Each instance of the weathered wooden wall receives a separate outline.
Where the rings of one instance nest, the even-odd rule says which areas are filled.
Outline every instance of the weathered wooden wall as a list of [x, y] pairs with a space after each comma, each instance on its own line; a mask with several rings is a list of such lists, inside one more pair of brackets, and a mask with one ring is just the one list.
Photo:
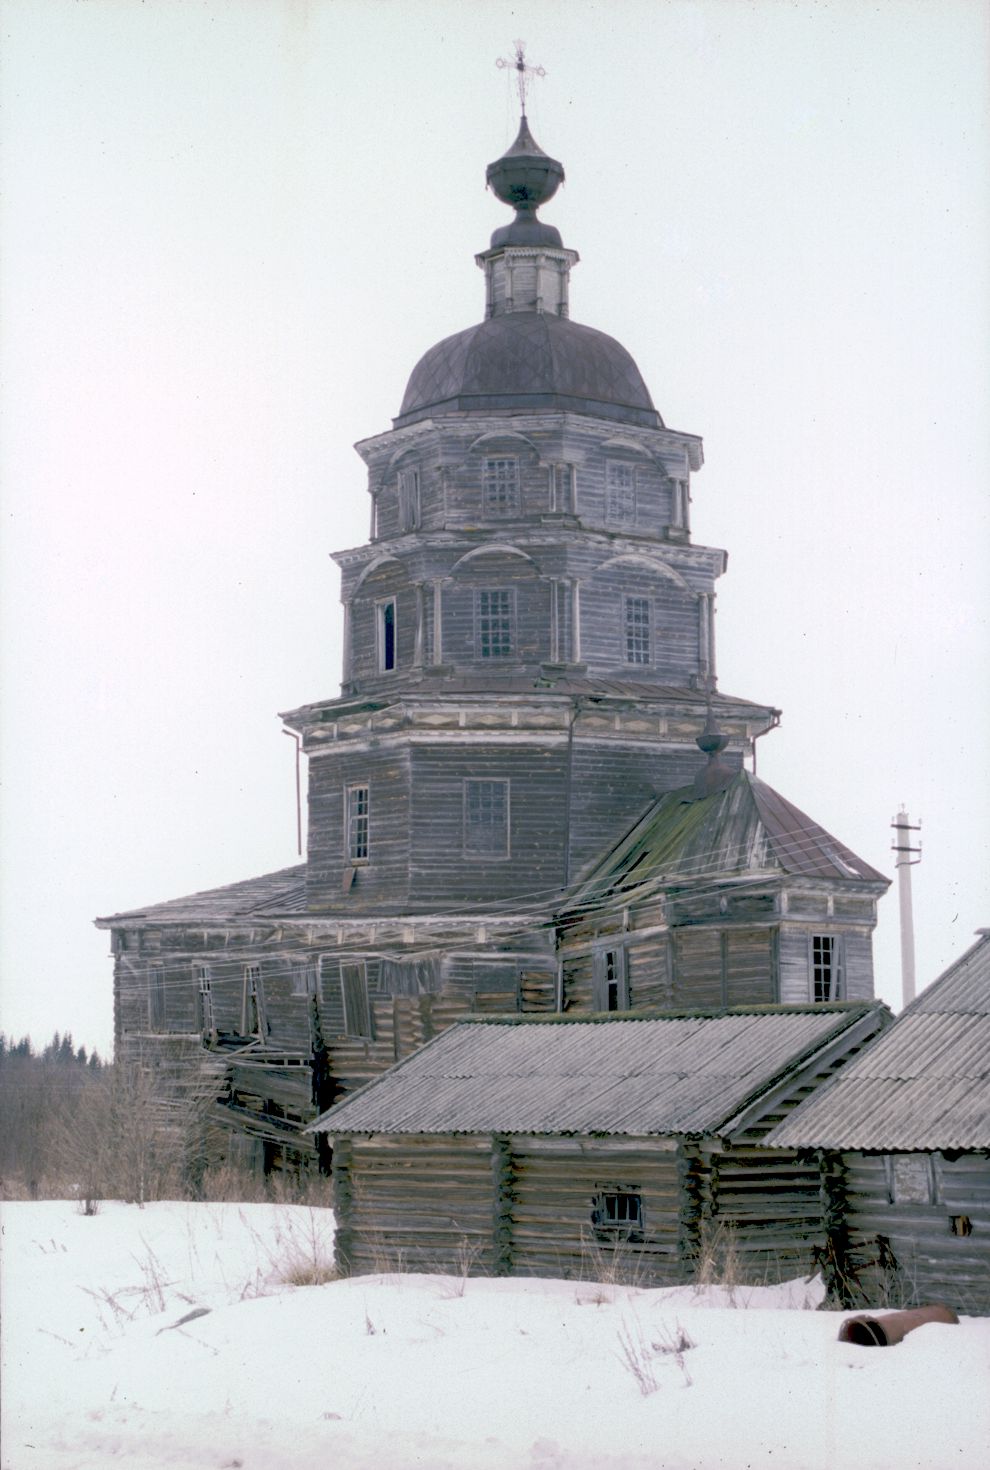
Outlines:
[[[836, 1226], [834, 1245], [841, 1262], [848, 1306], [915, 1305], [934, 1301], [946, 1303], [964, 1314], [990, 1314], [990, 1152], [980, 1150], [948, 1158], [940, 1154], [909, 1155], [922, 1177], [917, 1199], [898, 1199], [893, 1156], [874, 1153], [851, 1152], [830, 1160], [824, 1177]], [[958, 1221], [967, 1221], [970, 1234], [957, 1234]]]

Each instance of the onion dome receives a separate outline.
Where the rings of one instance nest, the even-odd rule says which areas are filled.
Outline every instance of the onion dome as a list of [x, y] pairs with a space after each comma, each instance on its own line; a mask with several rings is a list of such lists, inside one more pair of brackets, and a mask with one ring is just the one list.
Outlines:
[[524, 112], [517, 137], [506, 153], [486, 168], [487, 184], [501, 201], [516, 209], [516, 217], [510, 225], [496, 229], [491, 238], [492, 249], [511, 244], [524, 245], [544, 244], [561, 247], [562, 241], [558, 230], [538, 220], [536, 214], [538, 207], [552, 198], [565, 176], [561, 163], [545, 154], [532, 137]]

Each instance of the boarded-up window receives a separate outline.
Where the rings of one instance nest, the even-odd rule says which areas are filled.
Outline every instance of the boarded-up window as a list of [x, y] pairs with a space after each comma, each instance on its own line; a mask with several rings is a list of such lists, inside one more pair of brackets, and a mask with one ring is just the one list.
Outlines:
[[512, 592], [507, 589], [479, 590], [477, 597], [476, 627], [478, 656], [483, 659], [509, 658], [512, 653]]
[[485, 459], [483, 474], [483, 502], [486, 516], [498, 517], [516, 513], [519, 507], [519, 461], [513, 457], [498, 457]]
[[208, 966], [198, 964], [194, 969], [194, 982], [196, 986], [198, 1026], [201, 1032], [208, 1033], [214, 1029], [214, 1013], [210, 971]]
[[149, 968], [149, 1023], [152, 1030], [160, 1031], [165, 1029], [166, 1007], [165, 972], [164, 966], [160, 964], [151, 964]]
[[632, 464], [615, 461], [608, 461], [606, 469], [606, 517], [608, 521], [620, 525], [633, 523], [635, 517], [635, 468]]
[[810, 951], [812, 998], [816, 1004], [843, 999], [841, 937], [830, 935], [812, 935], [810, 941]]
[[594, 951], [593, 959], [594, 1009], [605, 1012], [628, 1010], [628, 993], [625, 956], [625, 950], [620, 946], [612, 948], [605, 948]]
[[651, 662], [651, 606], [649, 598], [637, 597], [625, 597], [624, 602], [625, 624], [624, 628], [625, 640], [625, 662], [644, 666]]
[[369, 1038], [373, 1035], [366, 969], [364, 962], [340, 963], [344, 1029], [345, 1035]]
[[345, 839], [348, 861], [353, 864], [366, 863], [370, 855], [370, 789], [368, 785], [360, 784], [347, 787], [345, 791]]
[[260, 966], [255, 963], [244, 966], [243, 976], [241, 1029], [243, 1035], [255, 1035], [260, 1036], [266, 1032]]
[[924, 1153], [901, 1153], [887, 1156], [889, 1198], [891, 1203], [928, 1205], [937, 1198], [936, 1187], [931, 1156]]
[[708, 1007], [722, 1005], [722, 955], [720, 935], [717, 930], [701, 929], [675, 930], [674, 939], [675, 988], [675, 1004]]
[[467, 857], [506, 858], [509, 854], [509, 780], [479, 780], [469, 779], [464, 782], [464, 807], [463, 850]]
[[411, 469], [400, 471], [398, 479], [399, 525], [400, 531], [409, 531], [417, 529], [420, 523], [420, 479], [418, 470]]

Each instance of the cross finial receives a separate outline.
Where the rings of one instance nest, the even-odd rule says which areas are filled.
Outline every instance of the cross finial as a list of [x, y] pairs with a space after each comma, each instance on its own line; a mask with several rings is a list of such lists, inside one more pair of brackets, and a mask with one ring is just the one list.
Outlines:
[[513, 42], [515, 52], [514, 59], [498, 58], [495, 65], [500, 69], [511, 67], [515, 69], [517, 74], [517, 84], [522, 116], [526, 116], [526, 95], [532, 77], [543, 78], [546, 74], [542, 66], [527, 64], [525, 57], [525, 41], [517, 40]]

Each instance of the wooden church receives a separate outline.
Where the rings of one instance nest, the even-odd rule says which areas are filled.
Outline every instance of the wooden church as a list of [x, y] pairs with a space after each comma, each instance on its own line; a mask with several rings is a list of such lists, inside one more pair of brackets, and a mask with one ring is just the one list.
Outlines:
[[754, 742], [778, 723], [778, 711], [718, 689], [713, 600], [726, 553], [691, 541], [692, 477], [703, 465], [700, 437], [666, 426], [631, 355], [614, 338], [570, 319], [570, 277], [579, 257], [538, 214], [565, 174], [533, 139], [524, 114], [516, 141], [486, 172], [491, 191], [514, 212], [475, 260], [484, 277], [484, 319], [431, 347], [414, 367], [392, 428], [356, 446], [367, 467], [372, 529], [368, 544], [337, 553], [346, 626], [341, 692], [283, 715], [308, 757], [308, 852], [303, 865], [96, 921], [113, 935], [117, 1056], [152, 1071], [164, 1114], [181, 1119], [190, 1105], [225, 1128], [226, 1152], [271, 1168], [315, 1164], [326, 1135], [308, 1128], [327, 1108], [464, 1018], [784, 1005], [805, 1008], [871, 1000], [874, 908], [888, 881], [749, 772]]

